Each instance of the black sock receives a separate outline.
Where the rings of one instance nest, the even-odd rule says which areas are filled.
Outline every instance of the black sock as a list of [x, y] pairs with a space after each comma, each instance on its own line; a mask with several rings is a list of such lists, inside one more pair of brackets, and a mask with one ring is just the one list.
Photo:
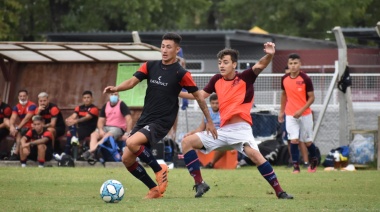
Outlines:
[[133, 165], [127, 168], [130, 173], [135, 177], [141, 181], [150, 189], [151, 189], [157, 186], [157, 185], [150, 177], [147, 173], [146, 171], [139, 163], [135, 162]]
[[161, 167], [158, 163], [149, 149], [143, 145], [141, 145], [139, 151], [135, 153], [134, 153], [140, 160], [144, 162], [152, 168], [155, 173], [161, 171], [162, 168]]

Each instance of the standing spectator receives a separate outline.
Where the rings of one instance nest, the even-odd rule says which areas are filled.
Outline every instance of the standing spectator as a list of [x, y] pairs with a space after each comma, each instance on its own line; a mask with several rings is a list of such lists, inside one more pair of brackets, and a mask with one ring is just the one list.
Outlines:
[[29, 129], [26, 134], [22, 137], [21, 142], [20, 160], [22, 168], [26, 166], [27, 159], [38, 161], [38, 167], [43, 168], [45, 161], [49, 161], [52, 159], [53, 151], [52, 142], [53, 136], [51, 132], [44, 128], [44, 120], [42, 116], [36, 115], [32, 117], [33, 123], [33, 129]]
[[8, 146], [6, 142], [4, 141], [5, 137], [9, 135], [9, 127], [10, 123], [9, 122], [9, 118], [11, 117], [12, 111], [11, 107], [7, 104], [4, 102], [2, 102], [2, 95], [0, 91], [0, 159], [6, 159], [4, 158], [8, 157]]
[[102, 143], [107, 137], [112, 136], [116, 140], [122, 137], [125, 132], [128, 136], [132, 129], [132, 119], [130, 111], [126, 104], [123, 101], [119, 100], [119, 95], [117, 91], [113, 93], [109, 94], [109, 101], [102, 107], [97, 124], [97, 128], [91, 135], [90, 145], [90, 149], [83, 154], [83, 158], [86, 160], [94, 158], [94, 153], [96, 150], [98, 145]]
[[[35, 103], [28, 100], [28, 91], [26, 90], [19, 90], [18, 95], [19, 103], [15, 106], [14, 106], [12, 110], [12, 114], [10, 120], [10, 134], [16, 139], [15, 144], [13, 150], [11, 154], [10, 160], [19, 160], [19, 155], [20, 145], [21, 139], [29, 129], [31, 129], [32, 122], [31, 118], [35, 113], [36, 107], [37, 107]], [[17, 122], [17, 119], [19, 119], [19, 122]]]
[[93, 97], [91, 91], [84, 91], [82, 94], [82, 98], [83, 104], [76, 107], [73, 114], [69, 116], [66, 120], [66, 124], [69, 128], [69, 132], [67, 134], [67, 138], [64, 154], [70, 154], [71, 152], [72, 143], [78, 146], [78, 140], [82, 142], [85, 138], [90, 136], [92, 132], [96, 129], [99, 112], [98, 108], [93, 104]]
[[41, 92], [38, 96], [38, 107], [36, 110], [35, 114], [38, 115], [42, 116], [44, 119], [44, 127], [46, 128], [52, 133], [53, 137], [53, 143], [52, 141], [54, 152], [59, 154], [62, 152], [58, 138], [64, 135], [66, 126], [61, 112], [57, 105], [53, 103], [50, 103], [48, 94], [45, 92]]
[[[182, 148], [184, 155], [184, 160], [190, 174], [194, 179], [195, 182], [196, 198], [202, 197], [210, 188], [208, 184], [204, 182], [201, 173], [199, 160], [195, 150], [196, 148], [205, 153], [218, 149], [234, 149], [249, 157], [256, 165], [261, 174], [273, 188], [278, 199], [294, 199], [283, 190], [272, 167], [260, 152], [257, 144], [252, 133], [252, 118], [250, 114], [254, 99], [254, 91], [253, 85], [258, 76], [268, 65], [272, 60], [275, 50], [275, 44], [270, 42], [264, 43], [264, 52], [267, 54], [259, 60], [254, 66], [240, 73], [236, 71], [238, 56], [238, 51], [231, 49], [226, 49], [222, 50], [217, 54], [218, 60], [218, 66], [220, 73], [213, 76], [201, 92], [201, 95], [205, 98], [215, 92], [218, 96], [221, 121], [219, 130], [217, 131], [218, 135], [216, 139], [208, 133], [204, 132], [199, 132], [190, 136], [186, 137], [182, 140]], [[192, 97], [188, 93], [182, 92], [180, 96], [187, 98]]]
[[291, 142], [291, 154], [293, 166], [293, 173], [300, 173], [299, 160], [299, 142], [305, 142], [307, 148], [311, 158], [310, 164], [307, 171], [312, 173], [316, 171], [318, 160], [316, 156], [316, 148], [312, 141], [313, 135], [313, 118], [310, 106], [314, 101], [314, 91], [312, 82], [305, 72], [300, 71], [301, 63], [300, 55], [294, 53], [289, 55], [288, 61], [288, 65], [290, 72], [282, 77], [281, 86], [282, 90], [283, 90], [281, 98], [281, 106], [280, 113], [278, 118], [279, 122], [283, 122], [285, 115], [286, 123], [286, 130], [288, 134], [288, 138]]
[[[147, 79], [147, 87], [143, 110], [140, 117], [127, 140], [127, 146], [124, 150], [122, 161], [130, 173], [145, 184], [149, 189], [149, 193], [144, 197], [148, 199], [157, 198], [161, 198], [165, 191], [168, 184], [168, 167], [164, 164], [159, 164], [151, 152], [150, 147], [158, 142], [165, 137], [173, 125], [177, 116], [179, 107], [179, 100], [178, 96], [182, 88], [193, 94], [208, 121], [207, 123], [206, 130], [211, 132], [216, 138], [216, 131], [210, 116], [204, 99], [200, 94], [196, 85], [191, 76], [191, 73], [187, 71], [177, 62], [176, 55], [180, 49], [180, 42], [182, 38], [177, 33], [167, 33], [162, 37], [161, 48], [161, 52], [162, 60], [150, 61], [144, 63], [134, 75], [133, 77], [123, 82], [117, 86], [107, 86], [103, 92], [110, 93], [131, 89], [143, 80]], [[149, 176], [143, 166], [136, 162], [137, 157], [151, 167], [155, 173], [158, 186]]]

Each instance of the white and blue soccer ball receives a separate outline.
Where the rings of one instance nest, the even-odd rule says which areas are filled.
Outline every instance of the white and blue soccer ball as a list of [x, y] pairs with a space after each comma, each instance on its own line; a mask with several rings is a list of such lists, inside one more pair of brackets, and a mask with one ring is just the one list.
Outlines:
[[116, 203], [122, 200], [122, 199], [124, 195], [124, 188], [122, 184], [119, 181], [111, 179], [106, 181], [102, 184], [102, 185], [100, 189], [100, 196], [104, 202], [105, 201], [107, 203]]

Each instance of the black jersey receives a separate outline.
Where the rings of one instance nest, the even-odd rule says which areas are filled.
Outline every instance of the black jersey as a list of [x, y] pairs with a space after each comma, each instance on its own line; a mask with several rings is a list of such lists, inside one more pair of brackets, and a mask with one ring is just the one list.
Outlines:
[[187, 71], [177, 62], [170, 65], [164, 65], [161, 60], [158, 61], [149, 61], [143, 64], [140, 68], [134, 75], [136, 77], [141, 81], [145, 79], [147, 80], [147, 87], [143, 110], [141, 115], [137, 123], [140, 126], [144, 126], [151, 123], [155, 123], [160, 125], [169, 130], [173, 125], [177, 115], [179, 107], [179, 103], [178, 96], [183, 87], [190, 93], [192, 93], [199, 90], [191, 76], [190, 72]]

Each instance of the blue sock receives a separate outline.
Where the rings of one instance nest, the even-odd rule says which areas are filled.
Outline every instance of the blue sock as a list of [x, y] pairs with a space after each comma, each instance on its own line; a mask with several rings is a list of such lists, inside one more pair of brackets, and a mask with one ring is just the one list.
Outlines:
[[150, 177], [147, 173], [143, 166], [142, 167], [139, 163], [135, 162], [133, 165], [127, 168], [130, 173], [135, 177], [141, 181], [150, 189], [151, 189], [157, 186], [157, 185]]
[[71, 149], [71, 140], [72, 136], [67, 136], [65, 147], [65, 151], [64, 149], [65, 154], [70, 155]]
[[191, 150], [185, 154], [184, 157], [184, 161], [188, 170], [190, 174], [194, 179], [196, 185], [202, 183], [203, 181], [200, 170], [200, 164], [199, 159], [197, 155], [195, 150]]
[[139, 151], [135, 153], [134, 153], [140, 160], [144, 162], [152, 168], [154, 172], [158, 172], [161, 171], [162, 168], [161, 167], [158, 163], [156, 159], [154, 157], [150, 150], [146, 146], [142, 145], [141, 144]]
[[69, 127], [69, 129], [71, 136], [77, 136], [77, 129], [75, 125], [73, 125]]
[[311, 143], [311, 145], [307, 147], [309, 153], [311, 158], [315, 158], [316, 156], [316, 148], [314, 144], [315, 143]]
[[273, 169], [273, 168], [267, 160], [266, 162], [257, 167], [257, 168], [261, 174], [267, 181], [272, 187], [275, 191], [277, 196], [280, 192], [284, 192], [283, 191], [278, 181], [275, 173]]
[[298, 164], [299, 162], [299, 151], [298, 146], [300, 145], [291, 143], [291, 152], [292, 160], [293, 164]]

